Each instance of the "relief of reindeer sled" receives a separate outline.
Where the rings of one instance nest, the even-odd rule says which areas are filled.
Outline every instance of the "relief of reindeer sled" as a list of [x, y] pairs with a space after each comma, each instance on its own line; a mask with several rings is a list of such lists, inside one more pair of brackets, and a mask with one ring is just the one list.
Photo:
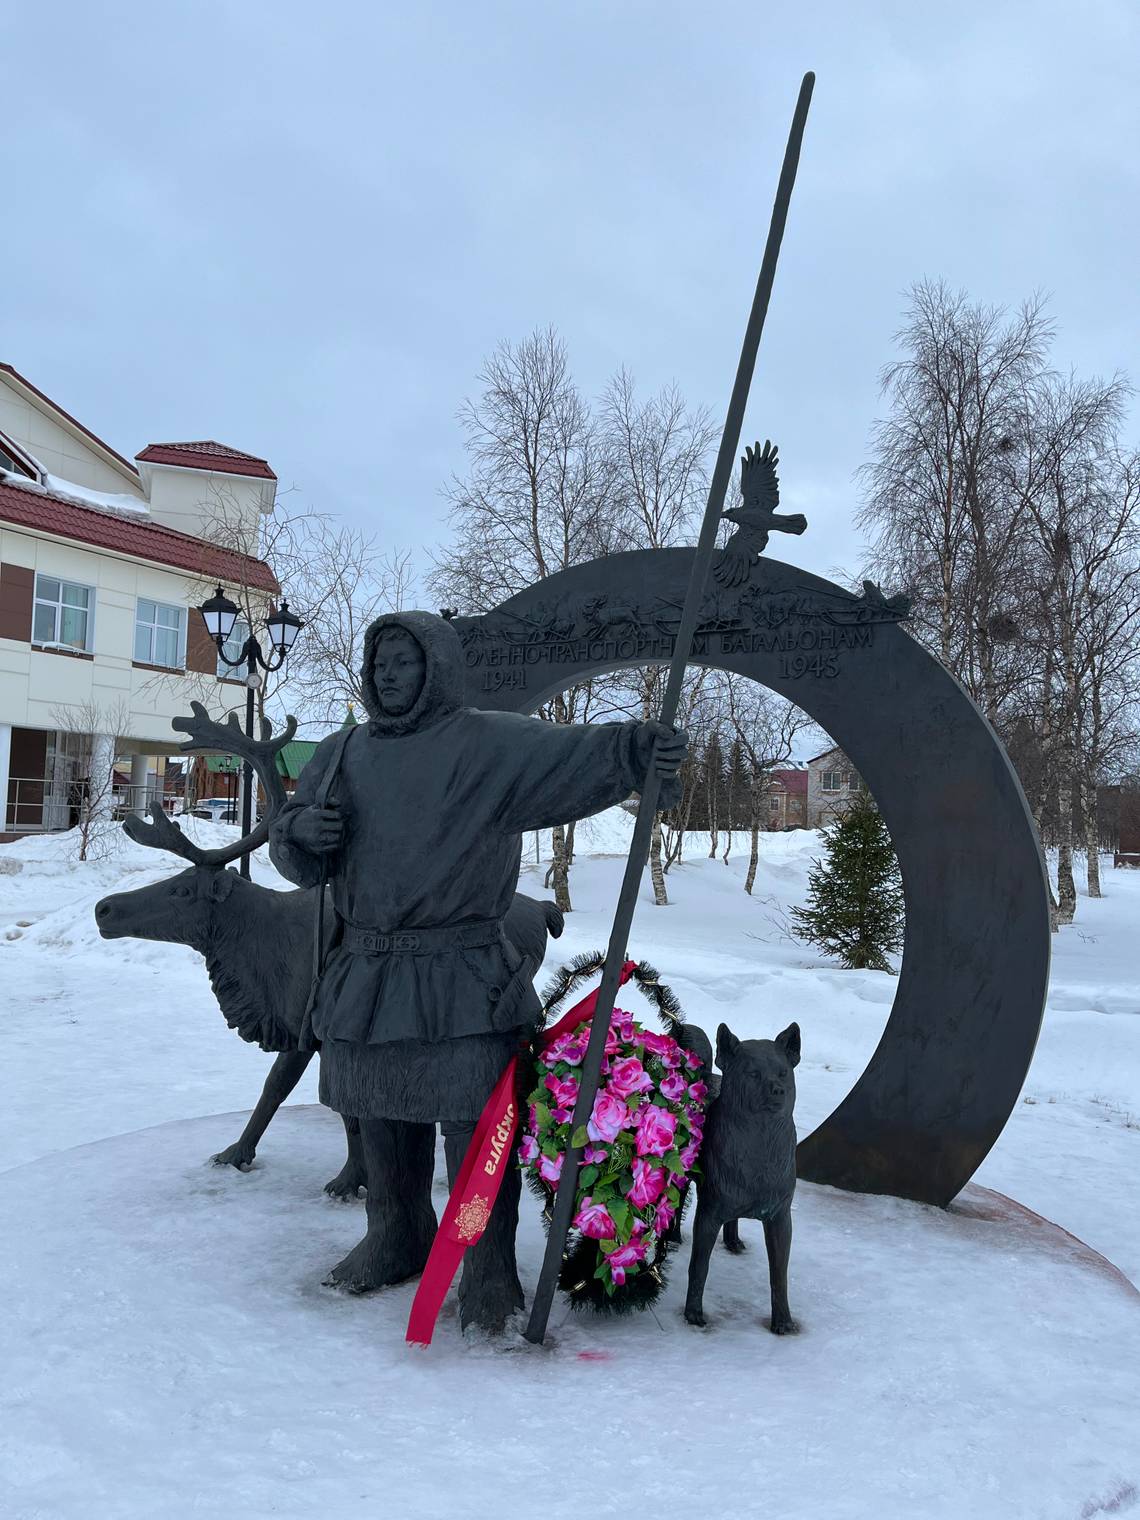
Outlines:
[[[221, 848], [206, 849], [190, 840], [156, 803], [149, 808], [151, 823], [131, 814], [123, 828], [137, 844], [169, 852], [189, 862], [190, 869], [146, 886], [103, 898], [95, 907], [96, 922], [103, 938], [129, 937], [188, 945], [205, 958], [213, 990], [227, 1022], [241, 1038], [277, 1055], [242, 1136], [211, 1159], [248, 1171], [259, 1142], [279, 1108], [295, 1088], [316, 1052], [297, 1048], [311, 983], [315, 888], [280, 892], [248, 881], [226, 867], [266, 842], [270, 823], [287, 799], [275, 758], [296, 732], [295, 718], [274, 738], [270, 724], [263, 723], [261, 741], [246, 737], [232, 714], [228, 723], [212, 722], [201, 703], [193, 702], [193, 717], [175, 719], [174, 726], [190, 735], [184, 752], [223, 751], [249, 761], [263, 786], [266, 806], [263, 818], [251, 834]], [[545, 956], [547, 936], [560, 937], [564, 919], [555, 904], [518, 893], [505, 920], [505, 934], [536, 974]], [[352, 1199], [367, 1182], [358, 1120], [344, 1115], [348, 1154], [343, 1169], [324, 1186], [331, 1197]], [[325, 924], [333, 923], [331, 910], [324, 915]]]

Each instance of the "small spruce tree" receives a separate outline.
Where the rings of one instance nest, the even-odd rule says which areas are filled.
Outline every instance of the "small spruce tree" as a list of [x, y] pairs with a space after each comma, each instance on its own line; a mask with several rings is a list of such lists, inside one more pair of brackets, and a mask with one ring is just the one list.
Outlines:
[[891, 971], [888, 955], [901, 949], [904, 923], [904, 900], [898, 865], [886, 826], [869, 793], [864, 789], [845, 811], [836, 816], [822, 831], [827, 860], [814, 862], [810, 873], [807, 907], [791, 910], [797, 936], [834, 956], [847, 968]]

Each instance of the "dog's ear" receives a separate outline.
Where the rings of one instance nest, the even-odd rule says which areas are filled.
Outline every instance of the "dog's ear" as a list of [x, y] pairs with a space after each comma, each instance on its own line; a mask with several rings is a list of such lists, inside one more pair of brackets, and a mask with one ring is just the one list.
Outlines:
[[782, 1048], [790, 1064], [793, 1068], [799, 1064], [801, 1049], [800, 1030], [798, 1024], [794, 1022], [776, 1036], [775, 1043]]
[[718, 1026], [716, 1044], [716, 1063], [722, 1072], [727, 1070], [727, 1066], [739, 1049], [740, 1041], [723, 1022]]

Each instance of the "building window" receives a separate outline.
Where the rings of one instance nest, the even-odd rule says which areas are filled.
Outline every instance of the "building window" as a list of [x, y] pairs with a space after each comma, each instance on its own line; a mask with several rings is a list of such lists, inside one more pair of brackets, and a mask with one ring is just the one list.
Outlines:
[[[235, 622], [229, 637], [222, 646], [223, 652], [231, 661], [238, 660], [249, 635], [249, 627], [245, 620], [239, 617]], [[220, 656], [217, 662], [217, 676], [231, 679], [242, 679], [241, 671], [231, 665], [227, 665]]]
[[826, 792], [833, 792], [841, 790], [842, 784], [842, 780], [841, 773], [836, 771], [826, 771], [822, 773], [821, 784], [821, 789]]
[[182, 669], [185, 655], [185, 609], [140, 598], [137, 603], [134, 648], [134, 659], [138, 662]]
[[12, 473], [16, 473], [28, 478], [34, 478], [33, 473], [24, 462], [11, 454], [0, 444], [0, 469]]
[[91, 649], [93, 588], [38, 574], [35, 581], [32, 640], [35, 644], [63, 646], [84, 651]]
[[773, 796], [769, 798], [769, 810], [774, 813], [778, 812], [780, 808], [780, 800], [778, 796]]

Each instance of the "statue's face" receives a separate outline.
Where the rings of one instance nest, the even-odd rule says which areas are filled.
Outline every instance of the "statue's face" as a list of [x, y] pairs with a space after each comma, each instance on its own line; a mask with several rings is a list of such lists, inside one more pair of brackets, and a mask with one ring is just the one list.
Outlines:
[[422, 692], [426, 670], [426, 661], [422, 648], [416, 639], [403, 630], [395, 629], [382, 635], [377, 642], [374, 659], [373, 676], [382, 711], [388, 716], [400, 716], [410, 711]]

